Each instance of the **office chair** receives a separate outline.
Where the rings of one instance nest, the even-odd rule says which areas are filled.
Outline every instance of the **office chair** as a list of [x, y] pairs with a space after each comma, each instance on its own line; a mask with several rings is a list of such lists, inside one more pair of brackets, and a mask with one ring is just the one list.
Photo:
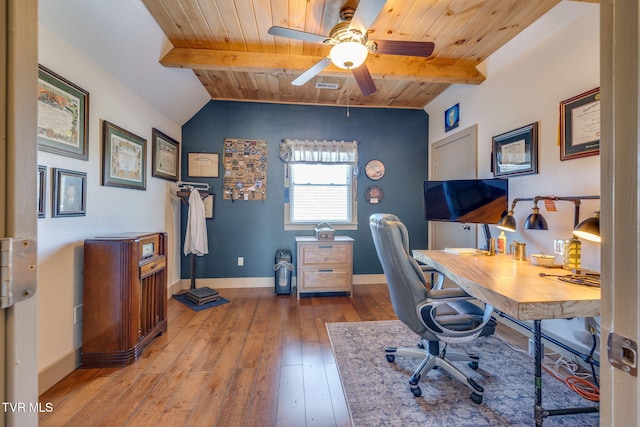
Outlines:
[[[432, 289], [417, 261], [409, 253], [409, 245], [407, 229], [401, 221], [393, 214], [371, 214], [369, 222], [375, 248], [386, 278], [393, 308], [398, 318], [422, 339], [416, 348], [401, 348], [391, 347], [385, 348], [386, 357], [389, 362], [394, 362], [396, 356], [402, 356], [423, 359], [409, 380], [411, 391], [416, 398], [422, 395], [418, 383], [422, 377], [435, 367], [441, 368], [454, 378], [462, 382], [472, 390], [471, 399], [478, 404], [482, 402], [484, 388], [450, 362], [455, 361], [466, 361], [473, 370], [478, 369], [479, 355], [447, 351], [447, 343], [461, 343], [471, 341], [481, 336], [489, 336], [495, 332], [496, 321], [491, 316], [493, 308], [487, 304], [483, 309], [471, 302], [472, 297], [459, 288]], [[444, 343], [444, 348], [440, 351], [440, 342]]]

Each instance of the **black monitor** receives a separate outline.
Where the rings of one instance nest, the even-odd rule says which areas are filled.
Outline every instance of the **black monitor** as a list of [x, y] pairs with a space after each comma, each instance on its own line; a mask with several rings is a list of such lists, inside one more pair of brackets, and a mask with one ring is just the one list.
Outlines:
[[468, 179], [466, 180], [424, 181], [424, 207], [425, 219], [429, 221], [438, 221], [483, 224], [496, 224], [508, 210], [508, 179]]

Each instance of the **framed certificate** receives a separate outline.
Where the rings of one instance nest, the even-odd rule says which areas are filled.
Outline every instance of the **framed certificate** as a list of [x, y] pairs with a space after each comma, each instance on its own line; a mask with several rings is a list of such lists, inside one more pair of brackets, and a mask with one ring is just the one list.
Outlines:
[[600, 88], [597, 88], [560, 102], [560, 144], [561, 148], [560, 159], [565, 160], [594, 155], [598, 155], [600, 151]]
[[38, 70], [37, 127], [38, 150], [88, 161], [88, 142], [89, 92], [50, 70], [40, 65]]
[[179, 174], [179, 143], [175, 140], [153, 127], [152, 132], [152, 176], [172, 181], [177, 181]]
[[537, 174], [538, 144], [538, 122], [533, 123], [493, 137], [492, 139], [493, 153], [494, 176], [499, 177], [511, 175], [518, 175]]
[[102, 185], [135, 189], [142, 190], [146, 190], [146, 140], [114, 124], [104, 120], [103, 122], [102, 143], [103, 147], [102, 166]]
[[188, 153], [188, 176], [193, 177], [219, 177], [219, 153]]

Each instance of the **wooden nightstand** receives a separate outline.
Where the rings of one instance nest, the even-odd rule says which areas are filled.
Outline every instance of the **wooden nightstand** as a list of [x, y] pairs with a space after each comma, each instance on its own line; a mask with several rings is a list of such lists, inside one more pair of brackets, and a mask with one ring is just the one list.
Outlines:
[[352, 294], [353, 246], [354, 239], [346, 236], [336, 236], [334, 240], [319, 240], [312, 236], [296, 236], [297, 248], [297, 287], [297, 297], [304, 293], [345, 292]]

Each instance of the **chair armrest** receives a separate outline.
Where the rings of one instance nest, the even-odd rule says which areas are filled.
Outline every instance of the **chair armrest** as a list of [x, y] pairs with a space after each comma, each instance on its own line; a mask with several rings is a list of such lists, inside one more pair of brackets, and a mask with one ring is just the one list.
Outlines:
[[463, 300], [474, 299], [463, 290], [464, 289], [458, 288], [447, 288], [445, 289], [431, 290], [427, 292], [427, 297], [424, 301], [450, 300]]
[[427, 265], [418, 263], [421, 270], [425, 276], [430, 276], [431, 289], [434, 290], [442, 289], [444, 282], [444, 275], [438, 271], [431, 267]]
[[[492, 319], [493, 308], [490, 304], [485, 304], [481, 319], [475, 327], [468, 329], [453, 329], [449, 328], [438, 319], [459, 317], [460, 319], [465, 320], [465, 316], [468, 318], [479, 317], [481, 308], [473, 305], [468, 300], [474, 298], [467, 295], [466, 297], [462, 296], [447, 298], [444, 297], [439, 299], [428, 298], [417, 305], [416, 310], [418, 317], [423, 325], [433, 333], [440, 341], [453, 343], [470, 341], [481, 335], [485, 327]], [[437, 313], [437, 309], [442, 305], [450, 307], [448, 311], [453, 311], [455, 314], [447, 313], [444, 316]], [[460, 305], [467, 307], [473, 307], [475, 310], [460, 310]], [[429, 292], [429, 295], [446, 291], [450, 290], [445, 290]], [[427, 313], [422, 313], [424, 308]], [[443, 307], [445, 311], [448, 308]]]

